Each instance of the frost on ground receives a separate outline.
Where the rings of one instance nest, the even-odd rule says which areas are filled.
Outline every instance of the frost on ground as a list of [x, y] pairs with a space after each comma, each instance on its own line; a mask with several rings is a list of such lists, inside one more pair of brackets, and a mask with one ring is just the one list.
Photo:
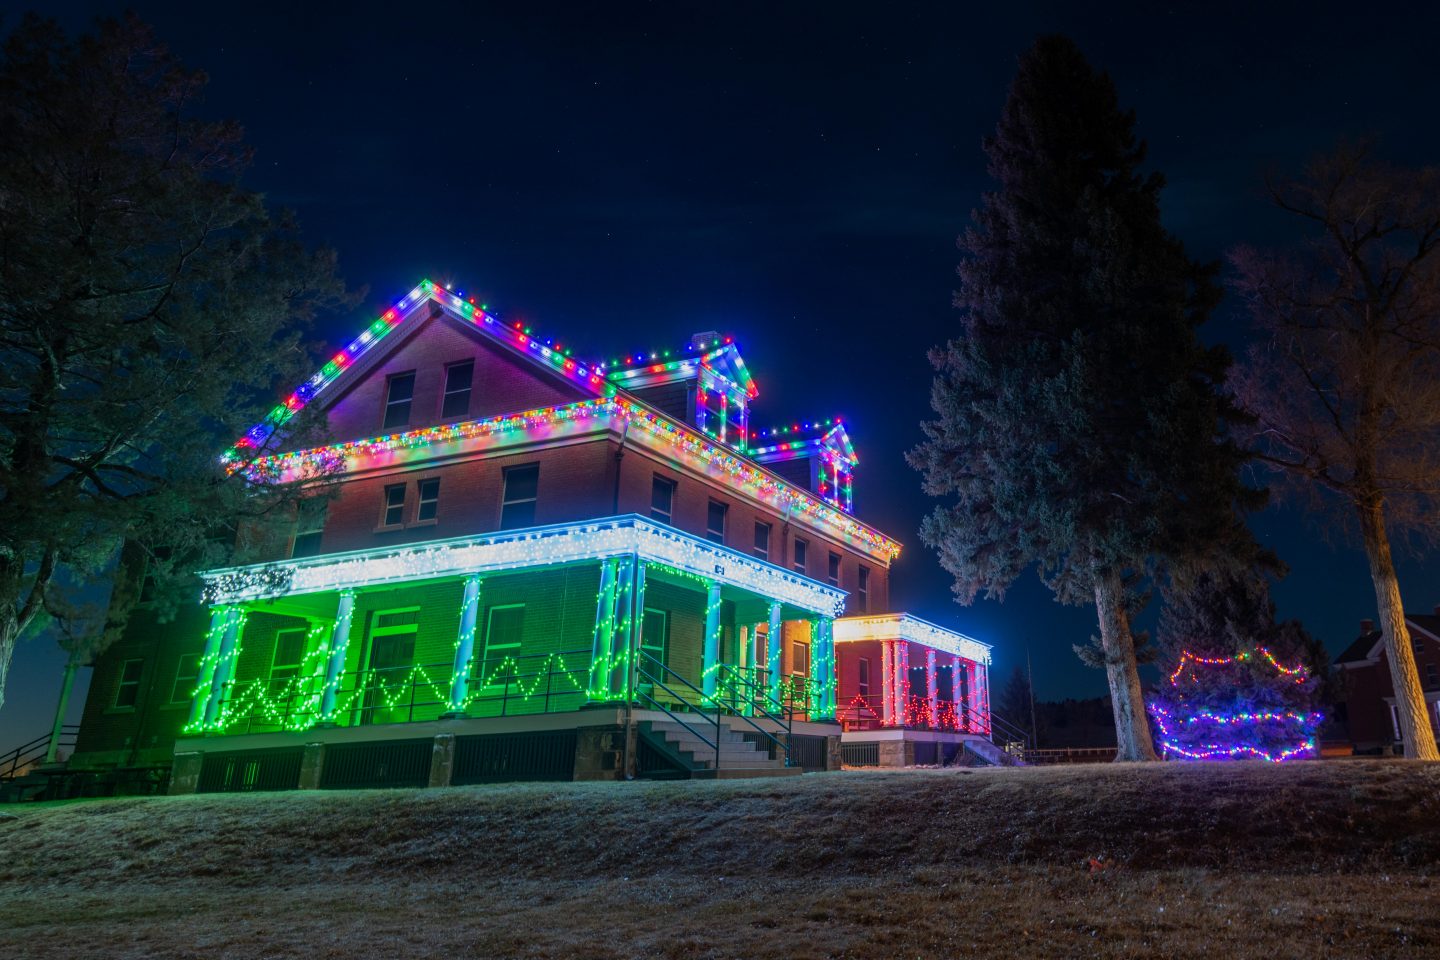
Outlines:
[[738, 958], [1028, 956], [1440, 957], [1440, 766], [1378, 761], [1331, 761], [1293, 765], [1106, 765], [1044, 769], [849, 773], [751, 781], [614, 784], [532, 784], [438, 790], [265, 794], [133, 799], [9, 808], [19, 819], [0, 821], [0, 957], [369, 957]]

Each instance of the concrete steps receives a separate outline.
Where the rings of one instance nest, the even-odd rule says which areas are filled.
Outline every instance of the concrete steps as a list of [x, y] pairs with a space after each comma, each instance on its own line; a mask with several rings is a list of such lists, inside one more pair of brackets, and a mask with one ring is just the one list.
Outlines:
[[694, 733], [676, 720], [648, 720], [641, 724], [641, 734], [651, 738], [651, 742], [662, 741], [666, 752], [675, 757], [687, 768], [691, 777], [725, 779], [742, 777], [795, 775], [801, 772], [798, 768], [786, 768], [783, 756], [772, 759], [767, 752], [721, 721], [718, 770], [715, 747], [701, 738], [702, 733], [713, 740], [716, 728], [701, 726], [707, 722], [698, 716]]

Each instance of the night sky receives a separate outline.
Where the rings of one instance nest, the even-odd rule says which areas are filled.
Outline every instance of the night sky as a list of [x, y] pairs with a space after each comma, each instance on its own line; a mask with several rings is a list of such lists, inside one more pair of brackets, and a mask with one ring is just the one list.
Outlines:
[[[340, 343], [425, 276], [475, 294], [506, 320], [522, 320], [591, 358], [683, 345], [692, 332], [716, 329], [734, 334], [761, 389], [751, 420], [760, 426], [843, 413], [861, 459], [855, 481], [857, 515], [907, 545], [891, 576], [893, 604], [995, 645], [994, 691], [1030, 648], [1039, 698], [1102, 694], [1104, 675], [1081, 666], [1069, 648], [1095, 632], [1093, 609], [1058, 607], [1032, 574], [997, 601], [962, 609], [950, 599], [948, 578], [915, 534], [927, 504], [902, 453], [920, 440], [918, 422], [929, 414], [927, 348], [953, 334], [954, 241], [988, 183], [980, 139], [993, 130], [1019, 55], [1042, 32], [1066, 32], [1112, 77], [1150, 146], [1149, 165], [1165, 174], [1164, 218], [1197, 256], [1216, 259], [1234, 243], [1285, 243], [1295, 226], [1265, 205], [1263, 175], [1288, 173], [1341, 137], [1377, 136], [1387, 158], [1416, 165], [1440, 161], [1439, 86], [1431, 49], [1440, 29], [1438, 8], [1345, 4], [1145, 5], [1094, 12], [1094, 4], [884, 6], [876, 4], [743, 5], [615, 4], [457, 8], [352, 5], [343, 17], [311, 12], [306, 5], [140, 3], [133, 6], [185, 62], [211, 75], [206, 112], [241, 120], [258, 155], [249, 183], [298, 213], [309, 240], [334, 246], [349, 284], [370, 289], [365, 309], [324, 321], [320, 336]], [[1280, 506], [1255, 519], [1255, 530], [1293, 569], [1275, 593], [1282, 615], [1300, 619], [1337, 652], [1376, 609], [1363, 554], [1296, 509]], [[21, 645], [0, 720], [4, 746], [47, 727], [63, 657], [44, 639]], [[1409, 610], [1440, 604], [1440, 560], [1403, 559], [1400, 579]], [[49, 10], [72, 33], [122, 8], [90, 3], [50, 3]], [[1229, 299], [1204, 336], [1240, 346], [1246, 326]]]

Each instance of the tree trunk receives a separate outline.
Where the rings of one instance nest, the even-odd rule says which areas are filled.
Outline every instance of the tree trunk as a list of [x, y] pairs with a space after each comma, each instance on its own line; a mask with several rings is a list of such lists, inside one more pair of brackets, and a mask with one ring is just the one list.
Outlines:
[[1431, 724], [1415, 660], [1385, 526], [1383, 497], [1374, 496], [1360, 506], [1362, 531], [1377, 601], [1378, 613], [1395, 696], [1395, 706], [1406, 758], [1440, 761], [1440, 751]]
[[5, 701], [5, 689], [11, 661], [20, 632], [19, 625], [13, 613], [13, 608], [6, 605], [0, 599], [0, 708], [3, 708]]
[[1124, 591], [1120, 576], [1112, 573], [1098, 576], [1095, 587], [1095, 596], [1106, 675], [1110, 691], [1117, 738], [1117, 761], [1152, 761], [1158, 759], [1154, 749], [1142, 695], [1133, 638], [1124, 604]]

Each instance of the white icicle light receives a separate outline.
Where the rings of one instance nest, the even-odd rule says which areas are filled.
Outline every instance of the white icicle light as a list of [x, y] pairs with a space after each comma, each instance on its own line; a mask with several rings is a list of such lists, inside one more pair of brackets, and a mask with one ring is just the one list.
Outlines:
[[887, 614], [837, 619], [834, 623], [834, 639], [836, 643], [847, 642], [900, 639], [910, 641], [984, 665], [991, 664], [991, 646], [960, 633], [944, 628], [908, 614]]
[[498, 572], [631, 555], [776, 600], [822, 616], [835, 616], [842, 610], [845, 591], [633, 515], [594, 521], [549, 526], [478, 536], [202, 572], [206, 603], [223, 604], [463, 575]]

